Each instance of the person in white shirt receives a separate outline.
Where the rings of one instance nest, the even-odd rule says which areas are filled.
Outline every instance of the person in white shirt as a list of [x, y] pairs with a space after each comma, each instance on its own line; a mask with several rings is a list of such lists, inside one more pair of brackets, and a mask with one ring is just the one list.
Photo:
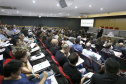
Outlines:
[[92, 60], [97, 61], [101, 58], [101, 56], [95, 53], [91, 50], [91, 43], [87, 42], [89, 43], [86, 43], [86, 49], [83, 49], [82, 54], [83, 54], [88, 57]]

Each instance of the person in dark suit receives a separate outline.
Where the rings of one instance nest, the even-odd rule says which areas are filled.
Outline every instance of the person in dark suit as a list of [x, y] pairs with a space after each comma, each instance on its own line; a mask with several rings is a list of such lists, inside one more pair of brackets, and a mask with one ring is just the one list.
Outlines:
[[56, 52], [59, 50], [58, 45], [58, 40], [56, 39], [52, 39], [51, 41], [51, 45], [49, 49], [51, 53], [55, 56]]
[[108, 58], [105, 63], [105, 68], [104, 66], [105, 73], [103, 74], [96, 74], [98, 73], [94, 74], [91, 78], [91, 80], [90, 84], [126, 84], [126, 77], [122, 77], [117, 75], [117, 74], [119, 71], [120, 67], [119, 63], [115, 60], [111, 58]]
[[100, 26], [99, 30], [98, 28], [97, 38], [101, 37], [103, 32], [102, 26]]

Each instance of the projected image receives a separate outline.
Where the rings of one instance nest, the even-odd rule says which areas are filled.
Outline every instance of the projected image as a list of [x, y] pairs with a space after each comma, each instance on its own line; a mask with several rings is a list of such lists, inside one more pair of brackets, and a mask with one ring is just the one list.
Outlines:
[[84, 27], [93, 27], [94, 23], [94, 19], [81, 19], [81, 26]]

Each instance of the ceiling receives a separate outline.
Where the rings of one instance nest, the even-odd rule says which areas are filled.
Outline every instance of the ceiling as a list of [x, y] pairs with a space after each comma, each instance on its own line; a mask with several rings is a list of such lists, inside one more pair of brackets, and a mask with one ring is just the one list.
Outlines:
[[[56, 6], [60, 4], [59, 3], [58, 0], [0, 0], [0, 6], [9, 6], [13, 8], [14, 9], [6, 9], [0, 8], [0, 15], [4, 15], [17, 16], [34, 16], [51, 17], [77, 17], [82, 16], [86, 14], [86, 15], [101, 14], [106, 13], [117, 12], [126, 11], [126, 0], [73, 0], [73, 4], [67, 7], [63, 8], [61, 8], [60, 6]], [[35, 1], [35, 3], [32, 2]], [[75, 8], [76, 7], [78, 8]]]

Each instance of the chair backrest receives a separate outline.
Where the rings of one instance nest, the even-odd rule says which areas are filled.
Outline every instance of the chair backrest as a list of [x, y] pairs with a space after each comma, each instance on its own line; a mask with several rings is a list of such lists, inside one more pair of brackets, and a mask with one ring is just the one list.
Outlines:
[[120, 66], [120, 70], [125, 71], [126, 73], [126, 59], [120, 58], [116, 56], [112, 56], [112, 58], [116, 60], [118, 63], [119, 61]]
[[105, 29], [108, 29], [108, 27], [105, 27]]
[[113, 29], [113, 27], [109, 27], [109, 29]]
[[91, 61], [90, 58], [80, 53], [80, 57], [84, 60], [84, 66], [90, 69], [92, 69]]
[[101, 64], [100, 64], [97, 62], [93, 60], [92, 61], [92, 67], [94, 72], [97, 73], [101, 68]]
[[9, 58], [5, 60], [4, 65], [4, 66], [12, 60], [15, 60], [11, 58]]
[[56, 61], [54, 56], [53, 55], [51, 56], [54, 62], [59, 66], [61, 65]]
[[110, 57], [109, 54], [102, 51], [99, 51], [99, 53], [104, 60], [105, 60]]
[[14, 60], [15, 58], [12, 53], [12, 51], [10, 51], [10, 55]]
[[91, 47], [92, 51], [96, 53], [98, 52], [96, 48]]
[[60, 65], [59, 68], [62, 74], [69, 80], [70, 84], [74, 84], [71, 79], [68, 75], [64, 73], [63, 69]]
[[118, 26], [117, 28], [116, 26], [115, 30], [119, 30]]
[[2, 74], [0, 77], [0, 84], [1, 84], [4, 77]]

